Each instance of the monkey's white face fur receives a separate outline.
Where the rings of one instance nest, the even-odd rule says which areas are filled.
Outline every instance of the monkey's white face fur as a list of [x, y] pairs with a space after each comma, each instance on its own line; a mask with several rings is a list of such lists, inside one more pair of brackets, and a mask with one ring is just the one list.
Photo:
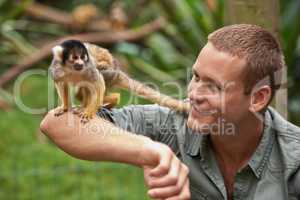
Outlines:
[[52, 51], [53, 55], [55, 60], [62, 61], [62, 59], [63, 47], [59, 45], [58, 45], [54, 47], [53, 46]]

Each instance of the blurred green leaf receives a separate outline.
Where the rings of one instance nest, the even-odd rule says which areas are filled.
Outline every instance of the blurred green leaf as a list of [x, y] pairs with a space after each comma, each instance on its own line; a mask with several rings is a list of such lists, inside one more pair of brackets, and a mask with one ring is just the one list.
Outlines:
[[156, 66], [154, 66], [141, 59], [137, 57], [129, 57], [130, 61], [135, 65], [133, 66], [137, 68], [141, 71], [147, 74], [152, 77], [152, 78], [161, 82], [166, 81], [174, 81], [174, 77], [170, 76], [169, 74], [164, 72], [161, 70]]
[[156, 33], [158, 34], [152, 34], [146, 41], [147, 47], [151, 48], [152, 52], [158, 60], [160, 65], [163, 70], [173, 70], [177, 68], [178, 68], [177, 60], [183, 59], [181, 58], [184, 57], [180, 55], [174, 47], [172, 43], [165, 37], [163, 35]]
[[287, 6], [282, 15], [282, 33], [284, 45], [284, 47], [286, 58], [287, 63], [290, 64], [292, 61], [293, 55], [297, 46], [297, 42], [296, 42], [300, 34], [300, 1], [293, 0], [295, 1], [290, 1], [290, 2]]
[[168, 20], [172, 23], [176, 24], [178, 31], [181, 35], [181, 37], [185, 38], [186, 42], [187, 42], [194, 53], [199, 50], [197, 50], [199, 46], [202, 46], [205, 42], [205, 35], [199, 28], [196, 24], [194, 18], [190, 15], [191, 11], [190, 11], [189, 7], [185, 1], [175, 0], [163, 0], [161, 1], [156, 1], [163, 9], [168, 18]]
[[20, 16], [28, 5], [29, 5], [34, 1], [32, 0], [2, 0], [0, 3], [0, 13], [1, 11], [0, 20], [0, 24], [7, 20], [14, 19]]
[[115, 50], [122, 54], [133, 56], [139, 56], [140, 54], [141, 49], [138, 45], [130, 43], [124, 42], [117, 44], [115, 49], [117, 49]]
[[3, 23], [3, 25], [1, 27], [1, 34], [3, 38], [12, 43], [16, 52], [24, 56], [32, 54], [36, 49], [18, 32], [14, 31], [13, 28], [15, 22], [14, 20], [10, 20]]
[[198, 27], [200, 27], [204, 34], [207, 35], [212, 31], [214, 30], [215, 24], [212, 17], [213, 17], [211, 11], [210, 13], [203, 1], [195, 0], [186, 0], [186, 2], [189, 6], [192, 12], [191, 12], [193, 17], [194, 17]]

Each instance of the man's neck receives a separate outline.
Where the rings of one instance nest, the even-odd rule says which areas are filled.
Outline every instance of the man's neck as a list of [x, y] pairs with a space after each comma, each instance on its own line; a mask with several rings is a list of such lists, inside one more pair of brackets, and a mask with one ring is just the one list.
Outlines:
[[231, 135], [210, 135], [210, 138], [213, 150], [216, 155], [217, 159], [223, 163], [223, 165], [234, 167], [238, 170], [246, 165], [251, 157], [255, 151], [262, 137], [263, 131], [263, 123], [258, 119], [253, 116], [251, 119], [244, 122], [239, 123], [236, 127], [235, 134]]

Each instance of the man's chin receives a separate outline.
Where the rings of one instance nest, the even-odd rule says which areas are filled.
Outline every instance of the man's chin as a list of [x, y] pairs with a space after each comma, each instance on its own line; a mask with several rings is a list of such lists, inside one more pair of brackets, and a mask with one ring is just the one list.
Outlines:
[[209, 134], [210, 132], [210, 125], [213, 123], [212, 120], [201, 121], [198, 119], [192, 118], [194, 117], [189, 116], [188, 121], [187, 119], [187, 124], [188, 128], [189, 128], [202, 134]]
[[226, 120], [222, 118], [206, 117], [202, 117], [201, 119], [197, 118], [192, 117], [194, 116], [189, 116], [188, 120], [187, 121], [187, 126], [191, 129], [197, 132], [202, 134], [221, 135], [234, 135], [236, 132], [236, 127], [233, 123], [227, 122], [226, 121]]

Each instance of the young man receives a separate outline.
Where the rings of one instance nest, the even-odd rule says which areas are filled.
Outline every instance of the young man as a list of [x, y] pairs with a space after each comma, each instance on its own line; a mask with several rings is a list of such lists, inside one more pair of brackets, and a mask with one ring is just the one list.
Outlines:
[[[143, 167], [145, 176], [145, 181], [149, 189], [148, 194], [155, 199], [230, 199], [257, 200], [272, 199], [293, 200], [300, 199], [300, 129], [286, 121], [273, 109], [268, 106], [280, 84], [280, 72], [285, 65], [282, 51], [278, 43], [269, 32], [256, 25], [239, 24], [225, 27], [218, 30], [209, 35], [208, 42], [201, 51], [193, 67], [193, 77], [188, 88], [188, 94], [191, 104], [191, 112], [187, 115], [154, 105], [142, 106], [132, 106], [113, 110], [105, 114], [112, 123], [107, 122], [100, 118], [94, 119], [86, 127], [81, 127], [77, 118], [68, 113], [58, 118], [54, 117], [52, 111], [47, 115], [41, 124], [41, 128], [61, 149], [78, 158], [92, 160], [106, 160], [129, 163]], [[76, 122], [71, 126], [67, 126], [68, 120], [73, 117]]]

